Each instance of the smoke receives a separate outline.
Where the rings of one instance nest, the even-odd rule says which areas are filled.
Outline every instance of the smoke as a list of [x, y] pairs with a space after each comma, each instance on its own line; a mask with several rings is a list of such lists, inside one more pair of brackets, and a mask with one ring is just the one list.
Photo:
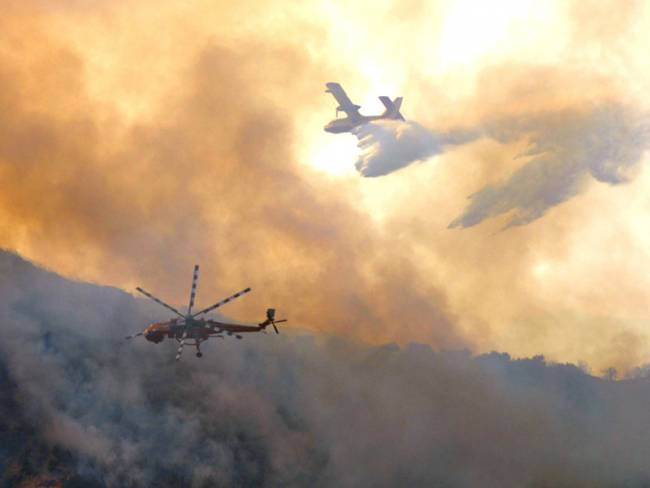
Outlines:
[[[149, 104], [133, 123], [120, 105], [102, 104], [92, 94], [102, 82], [88, 74], [94, 66], [75, 45], [58, 36], [49, 23], [32, 28], [42, 39], [29, 40], [11, 50], [12, 35], [0, 39], [0, 74], [0, 120], [0, 214], [4, 224], [0, 231], [0, 243], [76, 277], [102, 275], [102, 281], [126, 286], [143, 285], [170, 299], [181, 299], [177, 276], [185, 276], [198, 261], [208, 278], [202, 281], [201, 293], [218, 298], [250, 285], [260, 300], [283, 311], [292, 308], [292, 318], [316, 328], [348, 332], [375, 341], [386, 340], [400, 328], [392, 319], [397, 313], [413, 325], [417, 339], [447, 346], [465, 344], [446, 308], [444, 294], [418, 274], [416, 265], [385, 251], [385, 238], [335, 184], [321, 181], [298, 163], [292, 150], [296, 138], [292, 116], [310, 108], [310, 101], [299, 107], [289, 101], [314, 99], [311, 80], [324, 79], [324, 69], [288, 34], [270, 44], [253, 37], [228, 43], [205, 37], [187, 49], [187, 56], [165, 50], [161, 60], [139, 57], [140, 36], [121, 53], [125, 66], [138, 66], [156, 93], [168, 78], [158, 79], [159, 65], [173, 65], [174, 85]], [[6, 19], [6, 31], [17, 35], [36, 20], [17, 6]], [[396, 293], [402, 280], [423, 285], [408, 298]], [[248, 302], [232, 305], [250, 319], [255, 318]], [[123, 28], [119, 14], [106, 20], [118, 30]], [[294, 77], [294, 66], [301, 65], [302, 76]], [[312, 26], [307, 25], [299, 38], [301, 43]], [[52, 71], [49, 60], [56, 59], [56, 69]], [[358, 325], [350, 330], [349, 321]]]
[[[524, 356], [541, 351], [553, 359], [630, 367], [648, 355], [646, 318], [650, 287], [645, 286], [648, 171], [620, 191], [584, 181], [575, 185], [590, 191], [553, 208], [553, 215], [504, 233], [493, 232], [518, 209], [495, 215], [503, 199], [521, 205], [527, 195], [502, 197], [473, 216], [484, 223], [456, 233], [445, 230], [466, 205], [466, 196], [504, 181], [531, 160], [556, 152], [542, 118], [591, 112], [587, 104], [610, 99], [612, 107], [637, 107], [642, 114], [648, 86], [646, 46], [650, 11], [641, 4], [614, 9], [578, 2], [573, 9], [549, 7], [478, 9], [486, 17], [473, 25], [454, 2], [308, 2], [246, 2], [182, 1], [94, 2], [35, 0], [3, 1], [0, 35], [0, 244], [69, 277], [132, 289], [139, 284], [173, 303], [186, 303], [192, 265], [201, 263], [199, 303], [210, 303], [250, 285], [255, 292], [227, 310], [243, 320], [260, 320], [260, 311], [272, 305], [302, 326], [373, 343], [418, 341], [442, 348], [505, 349]], [[360, 178], [341, 173], [329, 177], [316, 170], [324, 159], [355, 157], [327, 146], [332, 139], [321, 130], [333, 107], [321, 84], [337, 78], [352, 92], [394, 93], [406, 96], [406, 115], [431, 129], [416, 152], [398, 145], [390, 162], [373, 146], [366, 168], [385, 172], [406, 151], [406, 158], [435, 158], [435, 164], [416, 164], [383, 178]], [[549, 144], [545, 153], [513, 159], [533, 136]], [[469, 138], [462, 145], [446, 135], [458, 129]], [[422, 133], [410, 122], [403, 137]], [[540, 208], [538, 197], [529, 207]], [[386, 22], [397, 17], [409, 22]]]
[[2, 408], [14, 408], [13, 415], [1, 417], [0, 444], [14, 449], [0, 451], [3, 484], [17, 484], [31, 481], [69, 481], [98, 486], [245, 486], [415, 486], [492, 487], [538, 486], [640, 486], [650, 481], [647, 459], [650, 449], [648, 401], [650, 397], [647, 379], [616, 382], [600, 380], [571, 365], [548, 364], [540, 357], [518, 360], [496, 353], [474, 357], [467, 352], [435, 352], [423, 345], [371, 347], [330, 337], [294, 334], [251, 335], [243, 340], [209, 341], [200, 361], [188, 353], [179, 364], [174, 361], [174, 342], [155, 345], [142, 341], [123, 341], [123, 336], [166, 314], [165, 310], [114, 289], [70, 282], [36, 268], [15, 256], [4, 252], [0, 256], [0, 331], [4, 338], [0, 346]]

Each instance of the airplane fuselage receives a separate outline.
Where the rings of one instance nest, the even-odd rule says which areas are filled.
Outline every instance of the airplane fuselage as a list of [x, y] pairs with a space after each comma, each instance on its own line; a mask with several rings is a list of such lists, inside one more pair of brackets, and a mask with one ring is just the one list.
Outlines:
[[[366, 124], [375, 120], [405, 120], [400, 111], [402, 97], [398, 97], [392, 100], [387, 96], [380, 96], [379, 99], [387, 109], [381, 114], [368, 116], [360, 114], [359, 109], [362, 107], [353, 103], [347, 95], [339, 83], [330, 82], [326, 83], [327, 93], [331, 93], [339, 105], [336, 109], [337, 118], [331, 121], [324, 126], [324, 130], [331, 133], [340, 133], [351, 132], [357, 127]], [[338, 119], [339, 112], [345, 113], [346, 117]]]
[[359, 126], [375, 120], [385, 119], [389, 119], [388, 117], [376, 116], [361, 116], [358, 118], [353, 119], [349, 117], [334, 119], [324, 126], [324, 130], [331, 133], [340, 133], [351, 132], [355, 128]]

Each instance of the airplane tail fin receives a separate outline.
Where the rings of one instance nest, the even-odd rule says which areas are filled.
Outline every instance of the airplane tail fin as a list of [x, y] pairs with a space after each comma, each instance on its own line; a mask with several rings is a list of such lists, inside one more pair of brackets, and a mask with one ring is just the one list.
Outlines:
[[400, 111], [401, 105], [404, 97], [398, 97], [393, 100], [386, 96], [380, 96], [379, 98], [380, 100], [386, 108], [385, 112], [382, 115], [382, 117], [390, 119], [405, 120]]

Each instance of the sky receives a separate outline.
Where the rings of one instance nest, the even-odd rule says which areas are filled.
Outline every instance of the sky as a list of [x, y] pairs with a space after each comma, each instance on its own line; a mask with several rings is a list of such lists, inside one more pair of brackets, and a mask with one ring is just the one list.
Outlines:
[[[636, 1], [497, 1], [489, 7], [478, 1], [273, 2], [137, 1], [4, 1], [0, 32], [0, 245], [69, 278], [119, 287], [131, 292], [137, 284], [176, 304], [186, 303], [194, 263], [201, 264], [198, 303], [206, 305], [250, 285], [254, 292], [223, 310], [241, 320], [259, 320], [269, 305], [290, 318], [290, 326], [375, 344], [421, 342], [437, 349], [504, 350], [516, 357], [542, 354], [554, 361], [586, 362], [596, 371], [611, 365], [626, 370], [649, 361], [647, 306], [650, 296], [650, 197], [646, 150], [649, 76], [645, 48], [650, 42], [650, 6]], [[403, 96], [404, 125], [369, 126], [365, 144], [352, 135], [327, 134], [321, 129], [334, 116], [335, 102], [324, 92], [326, 81], [339, 81], [365, 114], [382, 111], [378, 95]]]

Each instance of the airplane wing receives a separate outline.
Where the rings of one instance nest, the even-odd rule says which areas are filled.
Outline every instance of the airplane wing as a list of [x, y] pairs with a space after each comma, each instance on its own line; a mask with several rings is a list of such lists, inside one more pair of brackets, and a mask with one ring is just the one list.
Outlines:
[[339, 104], [337, 108], [337, 112], [342, 111], [346, 113], [350, 118], [356, 118], [360, 117], [359, 110], [360, 106], [353, 104], [339, 83], [330, 82], [325, 84], [327, 88], [326, 92], [331, 93]]

